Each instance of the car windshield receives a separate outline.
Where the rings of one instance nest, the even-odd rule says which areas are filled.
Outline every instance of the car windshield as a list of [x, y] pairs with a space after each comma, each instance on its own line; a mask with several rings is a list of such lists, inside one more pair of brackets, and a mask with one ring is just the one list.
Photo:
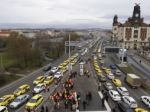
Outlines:
[[30, 102], [32, 103], [36, 103], [36, 99], [31, 99]]
[[37, 89], [41, 88], [41, 85], [38, 85], [34, 88], [39, 88]]
[[13, 101], [16, 102], [20, 102], [22, 100], [18, 98], [17, 98]]
[[116, 94], [113, 96], [118, 97], [119, 97], [119, 94]]
[[19, 88], [15, 90], [15, 92], [23, 90]]
[[105, 85], [110, 86], [111, 86], [111, 83], [108, 83]]

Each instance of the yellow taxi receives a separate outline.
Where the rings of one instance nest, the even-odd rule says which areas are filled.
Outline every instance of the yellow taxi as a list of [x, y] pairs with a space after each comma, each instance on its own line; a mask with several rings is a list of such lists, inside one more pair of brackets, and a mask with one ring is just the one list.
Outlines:
[[111, 73], [111, 70], [107, 68], [106, 70], [105, 68], [105, 73], [107, 74]]
[[0, 106], [8, 106], [10, 102], [11, 103], [15, 98], [15, 96], [13, 95], [6, 95], [0, 98]]
[[68, 63], [69, 62], [64, 62], [62, 64], [64, 68]]
[[102, 72], [99, 68], [97, 71], [97, 73], [103, 74], [102, 73]]
[[65, 73], [67, 71], [67, 67], [62, 67], [64, 68], [61, 68], [60, 72], [61, 70], [61, 73]]
[[133, 111], [138, 112], [148, 112], [148, 111], [142, 108], [137, 108]]
[[33, 82], [33, 84], [35, 84], [36, 85], [44, 82], [45, 78], [44, 76], [40, 76], [36, 78]]
[[39, 105], [43, 103], [43, 99], [44, 100], [42, 95], [38, 94], [34, 96], [33, 96], [26, 105], [25, 108], [28, 109], [32, 110], [37, 108]]
[[48, 76], [44, 81], [44, 82], [46, 85], [50, 85], [54, 80], [54, 77], [52, 76]]
[[122, 86], [122, 84], [120, 80], [118, 79], [112, 79], [112, 83], [113, 82], [115, 86], [120, 87]]
[[13, 93], [16, 97], [21, 95], [27, 92], [30, 88], [31, 87], [27, 84], [25, 84], [21, 86], [15, 91], [13, 92], [15, 93]]
[[78, 59], [73, 59], [75, 60], [71, 61], [71, 64], [74, 65], [76, 64], [77, 60]]
[[60, 70], [63, 66], [64, 67], [63, 63], [59, 65], [58, 67]]

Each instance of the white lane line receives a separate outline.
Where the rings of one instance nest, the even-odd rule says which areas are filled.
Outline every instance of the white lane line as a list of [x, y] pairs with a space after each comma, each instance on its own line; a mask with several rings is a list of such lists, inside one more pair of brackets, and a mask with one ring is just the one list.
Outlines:
[[[107, 101], [105, 99], [104, 104], [107, 110], [107, 112], [111, 112], [111, 109]], [[103, 96], [102, 94], [100, 90], [98, 93], [102, 100]]]

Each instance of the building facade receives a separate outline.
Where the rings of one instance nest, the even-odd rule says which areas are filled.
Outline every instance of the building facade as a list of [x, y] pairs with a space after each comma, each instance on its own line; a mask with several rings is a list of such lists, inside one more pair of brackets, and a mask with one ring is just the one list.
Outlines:
[[113, 21], [112, 35], [112, 39], [117, 41], [120, 47], [123, 47], [127, 49], [137, 49], [142, 48], [148, 46], [150, 46], [150, 24], [148, 24], [144, 22], [144, 18], [141, 17], [141, 12], [139, 3], [138, 5], [137, 3], [134, 7], [133, 13], [132, 17], [129, 17], [127, 21], [124, 22], [126, 23], [122, 23], [118, 22], [118, 17], [119, 16], [115, 15]]

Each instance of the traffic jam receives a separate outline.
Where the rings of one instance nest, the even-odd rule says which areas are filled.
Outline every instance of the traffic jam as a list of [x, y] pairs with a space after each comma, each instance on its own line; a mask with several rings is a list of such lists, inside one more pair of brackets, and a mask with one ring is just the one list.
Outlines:
[[[8, 95], [5, 95], [0, 98], [0, 112], [11, 112], [11, 110], [16, 110], [24, 106], [25, 109], [23, 110], [32, 111], [36, 111], [36, 109], [44, 103], [44, 97], [41, 93], [44, 91], [47, 91], [52, 83], [56, 83], [60, 82], [60, 81], [65, 73], [66, 72], [68, 71], [68, 64], [71, 64], [72, 66], [76, 64], [78, 59], [78, 53], [75, 54], [66, 60], [57, 67], [50, 67], [50, 66], [43, 69], [43, 71], [46, 73], [43, 75], [39, 76], [34, 80], [33, 81], [33, 88], [31, 88], [31, 85], [26, 84], [22, 85], [14, 90], [14, 92]], [[33, 94], [28, 94], [31, 92]]]
[[[114, 102], [120, 111], [121, 112], [149, 112], [150, 110], [150, 96], [148, 95], [144, 95], [140, 96], [138, 100], [144, 104], [144, 107], [139, 106], [138, 103], [134, 97], [135, 96], [132, 96], [128, 90], [125, 85], [126, 83], [129, 88], [133, 90], [130, 91], [134, 91], [135, 89], [139, 89], [141, 85], [140, 81], [140, 77], [135, 74], [131, 73], [126, 74], [126, 75], [123, 81], [121, 80], [124, 74], [123, 73], [115, 64], [111, 64], [108, 66], [106, 66], [105, 61], [106, 55], [102, 53], [100, 47], [95, 54], [93, 56], [93, 67], [96, 74], [99, 82], [100, 82], [104, 89], [108, 94], [108, 95], [113, 103]], [[108, 103], [109, 105], [109, 102]]]

